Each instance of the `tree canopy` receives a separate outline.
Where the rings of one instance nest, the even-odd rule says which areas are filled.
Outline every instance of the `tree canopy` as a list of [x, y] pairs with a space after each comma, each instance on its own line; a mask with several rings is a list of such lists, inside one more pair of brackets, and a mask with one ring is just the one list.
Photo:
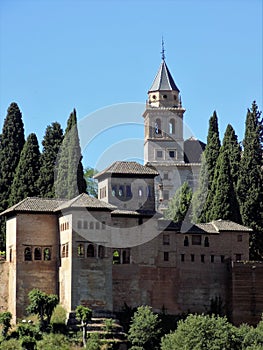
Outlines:
[[173, 198], [169, 201], [168, 205], [168, 209], [165, 212], [165, 216], [166, 218], [174, 221], [175, 222], [179, 222], [184, 220], [187, 214], [188, 210], [189, 209], [192, 197], [192, 190], [188, 184], [187, 182], [184, 182], [182, 186], [177, 189]]

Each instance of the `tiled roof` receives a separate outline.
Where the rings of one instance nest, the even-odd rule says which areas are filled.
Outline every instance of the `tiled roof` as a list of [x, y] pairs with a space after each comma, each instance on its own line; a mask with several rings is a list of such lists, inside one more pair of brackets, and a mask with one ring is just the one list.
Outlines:
[[44, 212], [50, 213], [59, 211], [63, 209], [70, 208], [78, 208], [101, 209], [106, 209], [113, 210], [117, 208], [112, 205], [99, 200], [96, 198], [91, 197], [84, 193], [71, 200], [55, 199], [47, 199], [34, 197], [30, 197], [26, 198], [20, 202], [4, 211], [0, 215], [7, 215], [13, 212], [39, 212], [46, 213]]
[[94, 178], [98, 178], [106, 174], [116, 174], [123, 175], [121, 174], [130, 175], [138, 175], [157, 176], [158, 172], [150, 167], [142, 165], [136, 162], [132, 161], [116, 161], [111, 165], [107, 168], [94, 176]]
[[194, 226], [202, 231], [210, 233], [217, 233], [227, 231], [233, 231], [248, 232], [252, 231], [252, 229], [229, 220], [224, 220], [218, 219], [220, 220], [216, 220], [209, 223], [205, 223], [195, 224], [191, 230], [191, 231], [194, 230]]
[[35, 197], [28, 197], [26, 198], [20, 202], [9, 208], [0, 214], [1, 215], [7, 214], [11, 212], [27, 211], [42, 212], [53, 212], [60, 204], [64, 202], [64, 200], [58, 199], [47, 199]]
[[56, 211], [57, 211], [68, 208], [80, 208], [99, 209], [108, 209], [112, 210], [116, 209], [116, 207], [112, 205], [98, 199], [90, 196], [85, 193], [83, 193], [78, 196], [70, 200], [66, 201], [65, 201], [59, 205], [56, 209]]
[[129, 217], [129, 215], [134, 216], [141, 216], [139, 215], [141, 214], [136, 211], [129, 210], [125, 210], [115, 209], [117, 210], [113, 210], [111, 213], [111, 214], [120, 215], [126, 215], [124, 216], [128, 215]]
[[149, 92], [158, 91], [175, 91], [180, 92], [180, 91], [176, 85], [168, 68], [164, 60], [163, 60], [161, 64], [157, 74], [151, 87], [149, 91]]

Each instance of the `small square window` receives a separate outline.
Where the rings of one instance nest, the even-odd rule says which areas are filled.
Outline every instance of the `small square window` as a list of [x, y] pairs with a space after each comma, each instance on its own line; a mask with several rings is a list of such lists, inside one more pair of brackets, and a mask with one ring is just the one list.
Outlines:
[[163, 237], [163, 245], [169, 245], [170, 243], [170, 236], [166, 234], [164, 234]]
[[176, 151], [174, 150], [169, 150], [169, 157], [171, 158], [175, 158], [176, 156]]
[[169, 261], [169, 252], [164, 252], [164, 261]]
[[161, 150], [157, 150], [156, 154], [157, 158], [162, 158], [163, 156], [163, 152]]
[[238, 235], [237, 237], [237, 241], [240, 242], [242, 242], [242, 235]]

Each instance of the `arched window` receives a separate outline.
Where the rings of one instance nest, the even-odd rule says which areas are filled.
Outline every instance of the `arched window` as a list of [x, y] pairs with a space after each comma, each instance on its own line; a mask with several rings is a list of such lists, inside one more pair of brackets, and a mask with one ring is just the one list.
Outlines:
[[84, 248], [83, 244], [79, 244], [77, 249], [77, 253], [79, 257], [84, 257]]
[[32, 251], [30, 247], [26, 247], [24, 251], [24, 257], [25, 261], [32, 261]]
[[204, 244], [205, 247], [209, 247], [209, 238], [207, 237], [205, 237]]
[[175, 120], [174, 119], [170, 119], [169, 124], [169, 132], [170, 134], [174, 134], [175, 132]]
[[44, 251], [44, 260], [47, 261], [51, 260], [51, 249], [49, 248], [45, 248]]
[[123, 186], [119, 186], [118, 194], [120, 198], [121, 197], [124, 195], [124, 187]]
[[122, 253], [122, 260], [123, 264], [129, 264], [130, 262], [130, 254], [129, 250], [124, 250]]
[[41, 260], [42, 258], [42, 253], [41, 248], [38, 247], [34, 249], [34, 260]]
[[155, 124], [155, 134], [161, 135], [159, 134], [163, 133], [161, 131], [161, 121], [158, 117], [158, 119], [156, 119]]
[[120, 252], [117, 250], [116, 249], [113, 253], [113, 264], [120, 264]]
[[98, 257], [101, 258], [101, 259], [105, 257], [105, 247], [101, 245], [99, 245], [98, 250]]
[[87, 248], [87, 257], [94, 257], [95, 255], [95, 251], [94, 246], [93, 244], [89, 244]]
[[189, 246], [189, 240], [187, 236], [185, 236], [184, 241], [184, 246]]
[[62, 248], [62, 258], [65, 258], [66, 256], [66, 245], [63, 245]]
[[139, 187], [138, 191], [138, 195], [139, 197], [143, 197], [143, 188], [141, 187]]

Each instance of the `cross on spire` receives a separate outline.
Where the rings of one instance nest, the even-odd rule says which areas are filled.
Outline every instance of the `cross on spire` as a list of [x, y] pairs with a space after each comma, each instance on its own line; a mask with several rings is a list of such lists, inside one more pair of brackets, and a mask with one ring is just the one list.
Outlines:
[[165, 59], [165, 54], [164, 43], [163, 36], [162, 38], [162, 52], [161, 50], [162, 57], [161, 55], [163, 62]]

